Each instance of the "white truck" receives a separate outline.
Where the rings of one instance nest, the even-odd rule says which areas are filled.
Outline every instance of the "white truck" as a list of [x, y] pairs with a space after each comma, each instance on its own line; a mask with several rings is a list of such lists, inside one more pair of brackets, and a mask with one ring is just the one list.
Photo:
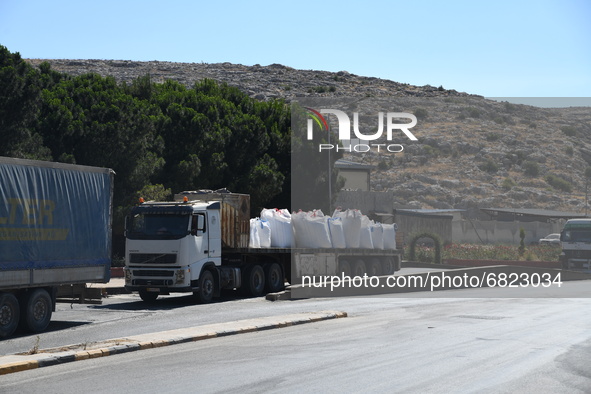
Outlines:
[[250, 224], [250, 195], [231, 193], [206, 193], [184, 192], [175, 196], [175, 202], [145, 202], [133, 208], [126, 220], [125, 286], [128, 291], [139, 292], [140, 297], [147, 302], [155, 301], [159, 295], [165, 295], [175, 292], [192, 292], [201, 303], [208, 303], [224, 289], [240, 289], [247, 296], [259, 296], [266, 292], [277, 292], [283, 290], [285, 281], [294, 284], [305, 274], [334, 275], [341, 273], [351, 274], [366, 272], [370, 275], [386, 275], [400, 269], [401, 250], [359, 249], [274, 248], [249, 248]]
[[562, 246], [562, 252], [559, 258], [563, 269], [572, 270], [580, 270], [591, 271], [591, 219], [571, 219], [566, 222], [560, 235], [560, 239]]

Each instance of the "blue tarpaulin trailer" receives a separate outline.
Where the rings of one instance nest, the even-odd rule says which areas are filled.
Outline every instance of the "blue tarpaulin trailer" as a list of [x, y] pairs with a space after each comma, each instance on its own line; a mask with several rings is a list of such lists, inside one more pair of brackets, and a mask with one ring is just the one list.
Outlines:
[[114, 171], [110, 169], [59, 163], [0, 157], [0, 337], [10, 336], [19, 325], [26, 330], [36, 332], [44, 330], [48, 324], [55, 306], [56, 290], [59, 285], [94, 282], [105, 283], [110, 280], [111, 248], [112, 201]]

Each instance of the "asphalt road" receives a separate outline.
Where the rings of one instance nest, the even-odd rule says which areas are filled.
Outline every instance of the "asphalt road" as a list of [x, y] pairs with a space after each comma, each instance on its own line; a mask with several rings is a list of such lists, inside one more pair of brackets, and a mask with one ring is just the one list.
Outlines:
[[[64, 393], [95, 392], [219, 392], [233, 390], [248, 392], [552, 392], [591, 392], [591, 373], [587, 365], [591, 357], [591, 298], [483, 298], [482, 292], [494, 296], [497, 288], [462, 291], [461, 296], [482, 298], [409, 298], [393, 296], [270, 302], [259, 299], [227, 301], [211, 305], [184, 305], [178, 298], [153, 309], [143, 309], [129, 296], [117, 297], [112, 303], [128, 305], [123, 309], [109, 309], [112, 318], [102, 317], [95, 322], [58, 330], [45, 334], [70, 333], [92, 326], [124, 336], [126, 331], [138, 331], [136, 325], [154, 322], [148, 329], [155, 330], [161, 326], [171, 329], [186, 318], [192, 325], [206, 319], [203, 314], [214, 320], [317, 310], [344, 310], [350, 317], [304, 325], [206, 340], [198, 342], [146, 350], [20, 372], [0, 377], [0, 392], [60, 392]], [[584, 294], [590, 286], [589, 282], [572, 282], [565, 285]], [[13, 339], [20, 342], [31, 337]]]

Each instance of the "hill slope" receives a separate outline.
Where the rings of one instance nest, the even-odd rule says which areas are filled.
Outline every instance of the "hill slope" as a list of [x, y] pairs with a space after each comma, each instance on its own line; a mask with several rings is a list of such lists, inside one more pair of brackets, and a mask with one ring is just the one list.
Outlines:
[[[419, 141], [404, 145], [404, 153], [370, 153], [350, 155], [346, 158], [377, 166], [372, 175], [372, 189], [377, 190], [393, 190], [397, 206], [424, 208], [456, 208], [499, 207], [554, 209], [585, 212], [586, 169], [591, 165], [591, 109], [578, 107], [549, 109], [491, 101], [478, 96], [430, 86], [420, 87], [377, 78], [359, 76], [343, 71], [337, 73], [309, 70], [298, 70], [281, 65], [259, 66], [246, 66], [227, 63], [211, 64], [93, 60], [47, 60], [55, 70], [75, 75], [92, 72], [112, 76], [118, 81], [128, 83], [137, 77], [149, 74], [156, 83], [170, 78], [189, 86], [202, 78], [211, 78], [239, 88], [251, 96], [261, 100], [280, 98], [290, 101], [306, 97], [336, 97], [383, 98], [396, 102], [419, 118], [419, 125], [415, 130]], [[31, 59], [30, 64], [37, 65], [45, 60]]]

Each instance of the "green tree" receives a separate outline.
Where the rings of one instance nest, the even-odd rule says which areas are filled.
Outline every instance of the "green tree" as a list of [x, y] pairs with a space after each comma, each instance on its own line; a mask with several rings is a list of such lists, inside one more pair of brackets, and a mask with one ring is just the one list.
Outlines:
[[50, 151], [44, 146], [42, 137], [34, 132], [34, 124], [39, 114], [40, 96], [40, 85], [39, 72], [25, 62], [18, 53], [10, 53], [6, 47], [0, 45], [0, 141], [0, 155], [4, 156], [35, 159], [46, 160], [51, 160]]
[[118, 86], [113, 78], [105, 78], [95, 74], [88, 74], [68, 79], [64, 79], [50, 89], [43, 89], [43, 102], [38, 129], [51, 150], [53, 157], [80, 164], [112, 168], [116, 171], [114, 205], [127, 205], [132, 198], [135, 192], [150, 183], [155, 173], [162, 167], [163, 163], [160, 153], [163, 147], [163, 143], [156, 133], [155, 126], [159, 113], [158, 109], [146, 102], [135, 99]]

